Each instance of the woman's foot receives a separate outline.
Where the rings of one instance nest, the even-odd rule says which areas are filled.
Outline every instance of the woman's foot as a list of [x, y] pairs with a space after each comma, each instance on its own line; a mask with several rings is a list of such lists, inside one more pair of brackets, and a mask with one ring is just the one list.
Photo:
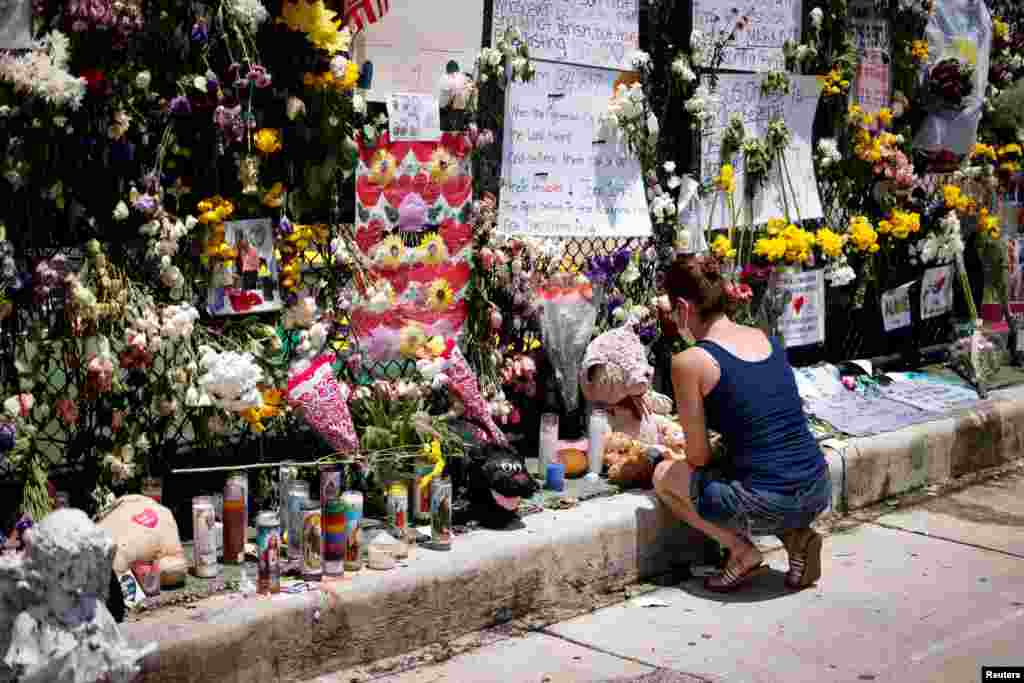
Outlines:
[[794, 590], [801, 590], [811, 586], [821, 577], [821, 565], [822, 537], [811, 528], [790, 531], [780, 537], [789, 555], [789, 568], [785, 581], [787, 587]]
[[763, 564], [763, 556], [753, 544], [745, 546], [739, 553], [731, 553], [729, 561], [721, 575], [709, 577], [705, 582], [705, 589], [716, 592], [731, 592], [743, 586], [750, 580], [766, 570], [767, 566]]

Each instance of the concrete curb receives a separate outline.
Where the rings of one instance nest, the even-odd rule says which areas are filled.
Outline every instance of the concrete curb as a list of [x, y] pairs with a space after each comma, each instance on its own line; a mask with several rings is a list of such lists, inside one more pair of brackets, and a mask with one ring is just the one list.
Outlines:
[[[170, 608], [121, 628], [132, 643], [159, 642], [159, 651], [145, 663], [145, 683], [217, 681], [297, 681], [399, 654], [530, 614], [552, 612], [580, 614], [592, 610], [601, 596], [640, 580], [668, 573], [673, 567], [702, 560], [703, 543], [699, 535], [672, 518], [650, 493], [632, 493], [587, 502], [567, 511], [548, 511], [525, 518], [521, 530], [498, 532], [481, 531], [459, 538], [450, 553], [418, 549], [407, 567], [388, 572], [363, 571], [324, 586], [323, 591], [266, 600], [227, 595], [211, 597], [187, 608]], [[1024, 387], [994, 393], [993, 398], [955, 416], [874, 437], [824, 443], [833, 485], [833, 513], [842, 514], [916, 488], [1008, 462], [1024, 454]], [[765, 550], [779, 546], [776, 539], [756, 539]]]

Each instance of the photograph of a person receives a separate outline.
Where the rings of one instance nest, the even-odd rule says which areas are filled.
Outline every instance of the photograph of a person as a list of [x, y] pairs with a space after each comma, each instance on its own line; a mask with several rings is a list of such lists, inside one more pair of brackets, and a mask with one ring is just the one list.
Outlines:
[[232, 315], [256, 313], [281, 309], [282, 301], [278, 285], [280, 270], [274, 251], [271, 219], [250, 219], [225, 223], [225, 241], [234, 247], [237, 256], [216, 272], [211, 280], [208, 302], [208, 311], [214, 315]]

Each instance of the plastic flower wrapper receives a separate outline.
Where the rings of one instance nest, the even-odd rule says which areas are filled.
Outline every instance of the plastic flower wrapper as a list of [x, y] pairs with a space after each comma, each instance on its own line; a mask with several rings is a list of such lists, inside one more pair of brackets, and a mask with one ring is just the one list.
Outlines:
[[976, 390], [981, 399], [987, 398], [989, 385], [998, 373], [1002, 365], [1002, 348], [982, 330], [983, 321], [979, 319], [975, 324], [958, 325], [957, 338], [950, 347], [948, 365]]
[[541, 330], [545, 349], [555, 372], [566, 410], [571, 412], [578, 406], [579, 380], [579, 369], [596, 323], [599, 305], [595, 305], [593, 288], [586, 277], [562, 273], [553, 277], [538, 294], [538, 305]]
[[293, 365], [289, 373], [287, 397], [292, 406], [302, 407], [302, 414], [307, 423], [321, 435], [333, 449], [339, 452], [353, 452], [359, 449], [359, 443], [348, 407], [349, 390], [348, 386], [338, 382], [332, 366], [336, 355], [328, 353], [316, 356], [311, 362]]

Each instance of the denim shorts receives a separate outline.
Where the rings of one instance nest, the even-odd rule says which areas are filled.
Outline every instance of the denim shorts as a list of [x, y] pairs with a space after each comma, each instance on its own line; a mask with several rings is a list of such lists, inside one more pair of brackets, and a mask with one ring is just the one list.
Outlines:
[[722, 478], [720, 473], [706, 468], [694, 469], [691, 479], [691, 498], [700, 516], [709, 522], [730, 528], [749, 536], [778, 535], [790, 530], [808, 527], [814, 519], [828, 508], [832, 497], [832, 487], [829, 469], [825, 467], [823, 474], [795, 493], [790, 494], [748, 489], [741, 482]]

